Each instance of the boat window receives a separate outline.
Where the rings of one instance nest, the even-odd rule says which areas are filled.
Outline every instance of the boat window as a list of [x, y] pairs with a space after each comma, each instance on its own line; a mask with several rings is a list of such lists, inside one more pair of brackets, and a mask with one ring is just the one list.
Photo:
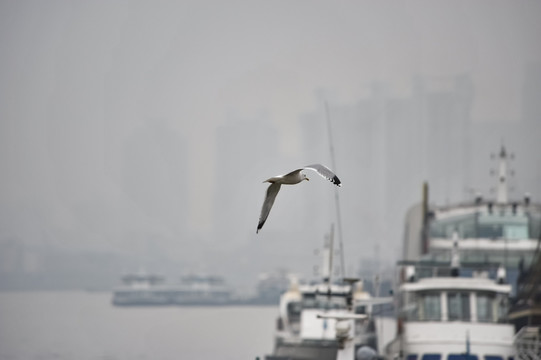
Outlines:
[[476, 214], [469, 214], [467, 215], [458, 216], [450, 218], [432, 221], [430, 225], [430, 236], [436, 238], [452, 238], [454, 232], [457, 232], [460, 238], [476, 238]]
[[478, 220], [478, 237], [496, 239], [500, 238], [513, 239], [529, 239], [528, 218], [525, 214], [499, 213], [494, 213], [492, 214], [480, 214]]
[[439, 321], [441, 318], [440, 294], [441, 293], [424, 293], [423, 296], [423, 313], [420, 320], [426, 320]]
[[448, 316], [448, 321], [470, 321], [470, 301], [468, 292], [447, 292]]
[[477, 317], [479, 322], [496, 322], [494, 317], [496, 312], [494, 311], [495, 301], [495, 294], [485, 293], [478, 293], [476, 302], [477, 306]]
[[315, 297], [303, 297], [303, 308], [316, 308], [316, 302]]
[[401, 309], [402, 317], [407, 321], [418, 321], [418, 317], [419, 301], [420, 301], [417, 297], [416, 292], [404, 292], [401, 298]]
[[288, 317], [290, 322], [296, 322], [300, 321], [301, 307], [301, 303], [299, 302], [292, 302], [287, 305], [287, 309]]
[[302, 305], [303, 308], [312, 308], [328, 310], [333, 309], [342, 309], [346, 308], [346, 304], [345, 297], [341, 296], [335, 296], [319, 295], [307, 294], [303, 296]]
[[476, 355], [461, 353], [463, 354], [449, 354], [447, 359], [450, 360], [478, 360], [478, 356]]
[[503, 360], [501, 356], [493, 355], [485, 355], [484, 358], [486, 360]]
[[422, 360], [440, 360], [441, 358], [441, 354], [425, 354], [422, 356]]
[[534, 239], [538, 239], [541, 235], [541, 214], [539, 213], [530, 213], [528, 214], [529, 222], [529, 238]]
[[359, 305], [355, 307], [355, 313], [358, 314], [366, 314], [366, 306], [362, 305]]
[[404, 304], [402, 311], [404, 318], [408, 321], [439, 321], [441, 317], [440, 292], [415, 292], [407, 293], [404, 299]]
[[497, 316], [496, 321], [500, 323], [506, 322], [508, 321], [507, 316], [509, 312], [509, 298], [507, 294], [497, 294], [496, 296], [496, 300]]
[[418, 358], [417, 354], [408, 354], [406, 358], [406, 360], [417, 360], [417, 356]]
[[508, 239], [513, 240], [538, 238], [541, 232], [541, 215], [529, 213], [514, 213], [509, 210], [502, 212], [496, 211], [492, 213], [473, 213], [441, 219], [431, 221], [429, 228], [431, 238], [444, 238], [451, 239], [454, 232], [458, 233], [459, 238], [465, 239], [470, 238]]
[[508, 304], [507, 297], [503, 294], [498, 294], [485, 292], [481, 292], [476, 295], [477, 317], [479, 322], [504, 322], [508, 311]]

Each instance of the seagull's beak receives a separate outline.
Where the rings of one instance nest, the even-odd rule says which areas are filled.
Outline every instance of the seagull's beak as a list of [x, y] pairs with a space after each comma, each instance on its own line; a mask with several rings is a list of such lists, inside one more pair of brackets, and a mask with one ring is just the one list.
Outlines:
[[308, 181], [309, 181], [309, 178], [306, 177], [305, 179]]

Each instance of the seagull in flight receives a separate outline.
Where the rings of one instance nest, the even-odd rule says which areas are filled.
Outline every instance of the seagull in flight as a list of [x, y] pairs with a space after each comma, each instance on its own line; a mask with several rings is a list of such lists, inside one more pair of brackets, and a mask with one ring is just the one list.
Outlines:
[[338, 178], [330, 169], [323, 165], [319, 164], [313, 164], [293, 171], [287, 174], [272, 177], [264, 181], [271, 184], [267, 190], [265, 199], [262, 208], [256, 233], [262, 228], [268, 216], [282, 184], [287, 185], [292, 185], [297, 184], [305, 180], [309, 181], [309, 179], [302, 171], [307, 169], [315, 171], [320, 175], [340, 187], [342, 182]]

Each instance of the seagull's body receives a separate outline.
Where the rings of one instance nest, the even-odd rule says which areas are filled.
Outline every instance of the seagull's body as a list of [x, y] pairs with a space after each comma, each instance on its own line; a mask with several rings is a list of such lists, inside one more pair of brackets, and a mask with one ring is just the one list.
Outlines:
[[275, 176], [263, 181], [271, 183], [267, 190], [266, 195], [261, 212], [256, 233], [262, 228], [269, 214], [275, 199], [282, 185], [292, 185], [297, 184], [305, 180], [309, 180], [307, 176], [300, 171], [307, 169], [313, 170], [323, 177], [327, 179], [337, 186], [341, 186], [341, 182], [335, 174], [328, 168], [320, 164], [313, 164], [293, 171], [287, 174]]

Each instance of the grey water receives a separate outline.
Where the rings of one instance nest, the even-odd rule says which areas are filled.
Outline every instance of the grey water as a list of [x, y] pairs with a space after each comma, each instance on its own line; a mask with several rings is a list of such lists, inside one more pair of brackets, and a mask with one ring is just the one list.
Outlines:
[[178, 359], [254, 359], [272, 353], [275, 320], [278, 314], [278, 306], [260, 307], [116, 307], [111, 304], [111, 293], [77, 292], [0, 292], [0, 360], [102, 359], [107, 360], [157, 359], [161, 360]]

